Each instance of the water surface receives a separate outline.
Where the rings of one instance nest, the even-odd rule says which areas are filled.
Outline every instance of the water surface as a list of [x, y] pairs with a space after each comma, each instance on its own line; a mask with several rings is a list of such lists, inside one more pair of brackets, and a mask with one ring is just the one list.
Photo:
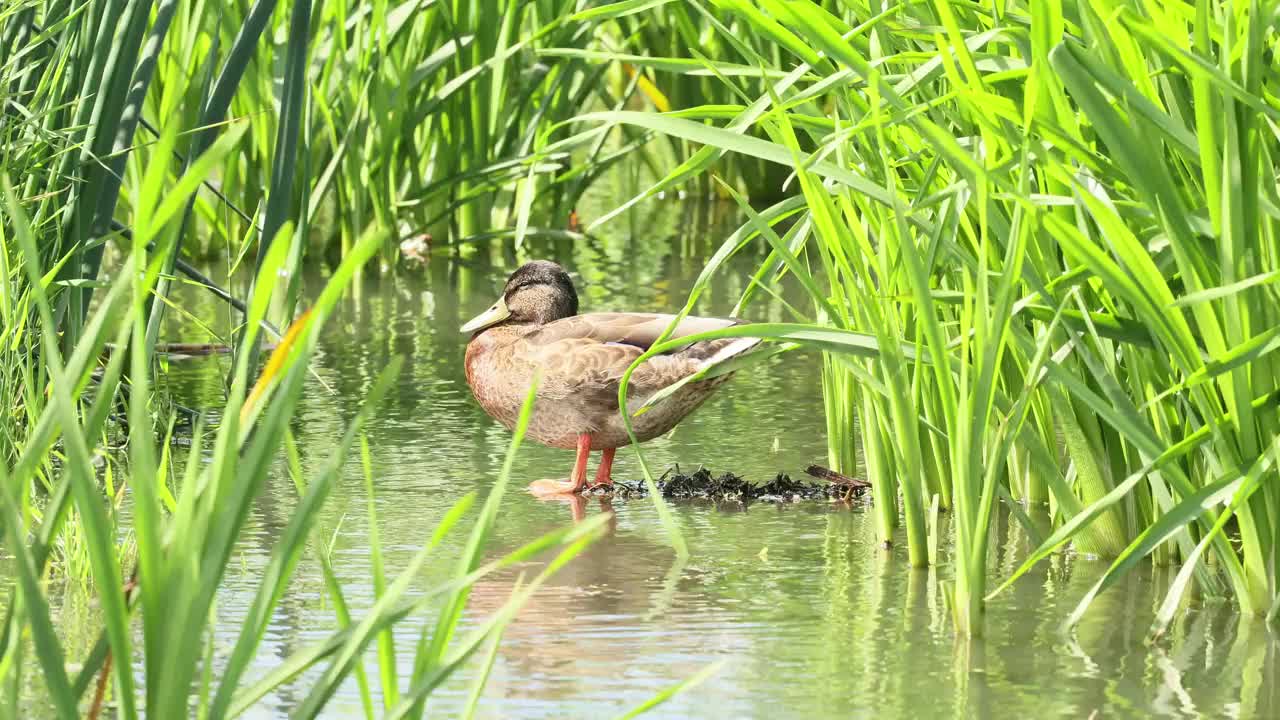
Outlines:
[[[911, 718], [1270, 717], [1280, 713], [1275, 679], [1277, 642], [1260, 626], [1241, 622], [1225, 609], [1190, 608], [1159, 645], [1143, 639], [1171, 572], [1144, 568], [1099, 599], [1074, 635], [1061, 634], [1058, 625], [1104, 568], [1099, 563], [1059, 555], [990, 604], [986, 641], [956, 643], [943, 599], [952, 564], [925, 571], [908, 569], [904, 550], [881, 548], [867, 507], [816, 503], [738, 507], [679, 504], [673, 509], [693, 556], [677, 564], [649, 500], [614, 500], [610, 533], [548, 582], [506, 632], [479, 714], [490, 718], [611, 717], [719, 661], [719, 673], [652, 712], [652, 717]], [[461, 260], [437, 256], [428, 268], [369, 279], [331, 321], [314, 367], [329, 389], [313, 382], [293, 423], [307, 469], [319, 468], [378, 372], [397, 354], [406, 360], [396, 386], [368, 430], [376, 489], [375, 505], [388, 574], [399, 572], [426, 540], [445, 511], [466, 492], [489, 490], [509, 442], [509, 434], [476, 407], [463, 380], [461, 323], [490, 304], [510, 268], [533, 255], [558, 259], [575, 273], [585, 310], [669, 310], [677, 307], [725, 228], [682, 213], [638, 217], [589, 243], [534, 246], [525, 254], [488, 246]], [[793, 352], [741, 375], [672, 434], [644, 445], [652, 468], [707, 466], [764, 481], [781, 471], [796, 476], [826, 455], [817, 357]], [[228, 654], [263, 567], [295, 501], [293, 484], [279, 474], [258, 503], [218, 603], [218, 654]], [[333, 561], [354, 616], [373, 604], [366, 495], [358, 462], [352, 462], [328, 504], [319, 537], [331, 540]], [[514, 490], [503, 505], [491, 556], [571, 521], [571, 506], [538, 500], [518, 490], [530, 480], [567, 475], [573, 453], [527, 444], [516, 457]], [[327, 636], [335, 622], [315, 553], [306, 556], [273, 618], [255, 670], [265, 672], [289, 654]], [[172, 362], [166, 382], [181, 403], [198, 409], [220, 406], [225, 359]], [[725, 314], [743, 292], [757, 252], [728, 269], [705, 297], [702, 312]], [[467, 620], [473, 624], [507, 600], [518, 574], [509, 571], [477, 585]], [[1016, 526], [1001, 518], [991, 556], [997, 577], [1010, 572], [1029, 545]], [[431, 716], [454, 717], [467, 700], [474, 665], [430, 700]], [[309, 676], [258, 704], [250, 718], [285, 718], [308, 686]], [[448, 577], [465, 536], [458, 532], [414, 586], [419, 593]], [[395, 635], [404, 672], [428, 615], [400, 624]], [[359, 716], [361, 705], [352, 680], [329, 707], [326, 717]], [[788, 319], [781, 302], [764, 298], [746, 314], [753, 319]], [[620, 450], [614, 476], [639, 478], [634, 455]], [[213, 302], [193, 293], [188, 301], [196, 314], [219, 314]], [[203, 341], [189, 326], [174, 322], [175, 340]], [[591, 499], [586, 513], [609, 512]], [[537, 562], [517, 569], [536, 573]]]

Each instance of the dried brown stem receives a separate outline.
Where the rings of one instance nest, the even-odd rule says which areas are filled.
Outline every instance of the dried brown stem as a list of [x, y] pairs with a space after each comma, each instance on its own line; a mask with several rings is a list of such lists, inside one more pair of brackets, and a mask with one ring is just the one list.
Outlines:
[[[111, 675], [113, 659], [112, 654], [109, 649], [100, 670], [93, 698], [86, 716], [87, 720], [98, 720], [104, 702], [106, 690]], [[127, 601], [137, 586], [137, 573], [136, 568], [124, 585], [123, 591]]]
[[846, 486], [857, 489], [863, 489], [871, 487], [871, 484], [866, 480], [849, 476], [815, 464], [807, 467], [805, 473], [811, 476], [829, 482], [833, 484]]

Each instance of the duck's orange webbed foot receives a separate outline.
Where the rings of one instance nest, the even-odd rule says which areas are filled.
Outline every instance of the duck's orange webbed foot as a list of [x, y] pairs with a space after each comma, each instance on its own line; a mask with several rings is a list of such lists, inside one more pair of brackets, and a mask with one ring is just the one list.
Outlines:
[[559, 495], [563, 495], [576, 493], [582, 487], [573, 481], [549, 480], [538, 480], [531, 483], [528, 487], [529, 491], [535, 496], [544, 497]]
[[587, 463], [591, 448], [591, 440], [590, 435], [584, 434], [577, 437], [577, 455], [574, 469], [568, 481], [553, 480], [540, 480], [532, 482], [529, 486], [530, 492], [538, 496], [549, 496], [576, 493], [582, 490], [587, 484], [586, 473]]

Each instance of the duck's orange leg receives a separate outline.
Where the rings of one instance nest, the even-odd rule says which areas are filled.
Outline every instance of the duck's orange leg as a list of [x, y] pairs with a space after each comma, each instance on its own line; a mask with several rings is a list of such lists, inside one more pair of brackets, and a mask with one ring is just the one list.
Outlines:
[[596, 473], [594, 483], [598, 485], [612, 485], [611, 469], [616, 449], [610, 448], [602, 451], [601, 456], [601, 460]]
[[568, 481], [546, 480], [536, 481], [530, 484], [529, 489], [534, 495], [548, 495], [570, 493], [574, 493], [586, 486], [586, 469], [591, 447], [591, 439], [589, 434], [578, 435], [577, 444], [577, 454], [573, 473]]

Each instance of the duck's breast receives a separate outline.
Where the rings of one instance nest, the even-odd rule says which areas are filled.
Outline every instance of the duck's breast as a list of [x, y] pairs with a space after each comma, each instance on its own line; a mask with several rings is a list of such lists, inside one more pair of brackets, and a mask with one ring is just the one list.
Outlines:
[[[515, 427], [537, 369], [520, 350], [520, 338], [487, 337], [491, 333], [483, 333], [468, 345], [464, 362], [467, 381], [477, 402], [487, 414], [509, 429]], [[589, 433], [595, 430], [576, 408], [570, 393], [564, 392], [563, 378], [547, 377], [544, 371], [527, 434], [530, 439], [551, 447], [574, 448], [578, 434]]]
[[485, 412], [509, 429], [515, 426], [521, 401], [528, 388], [528, 373], [521, 363], [517, 363], [509, 351], [509, 343], [504, 343], [494, 330], [476, 335], [466, 347], [464, 365], [467, 382], [476, 400]]

